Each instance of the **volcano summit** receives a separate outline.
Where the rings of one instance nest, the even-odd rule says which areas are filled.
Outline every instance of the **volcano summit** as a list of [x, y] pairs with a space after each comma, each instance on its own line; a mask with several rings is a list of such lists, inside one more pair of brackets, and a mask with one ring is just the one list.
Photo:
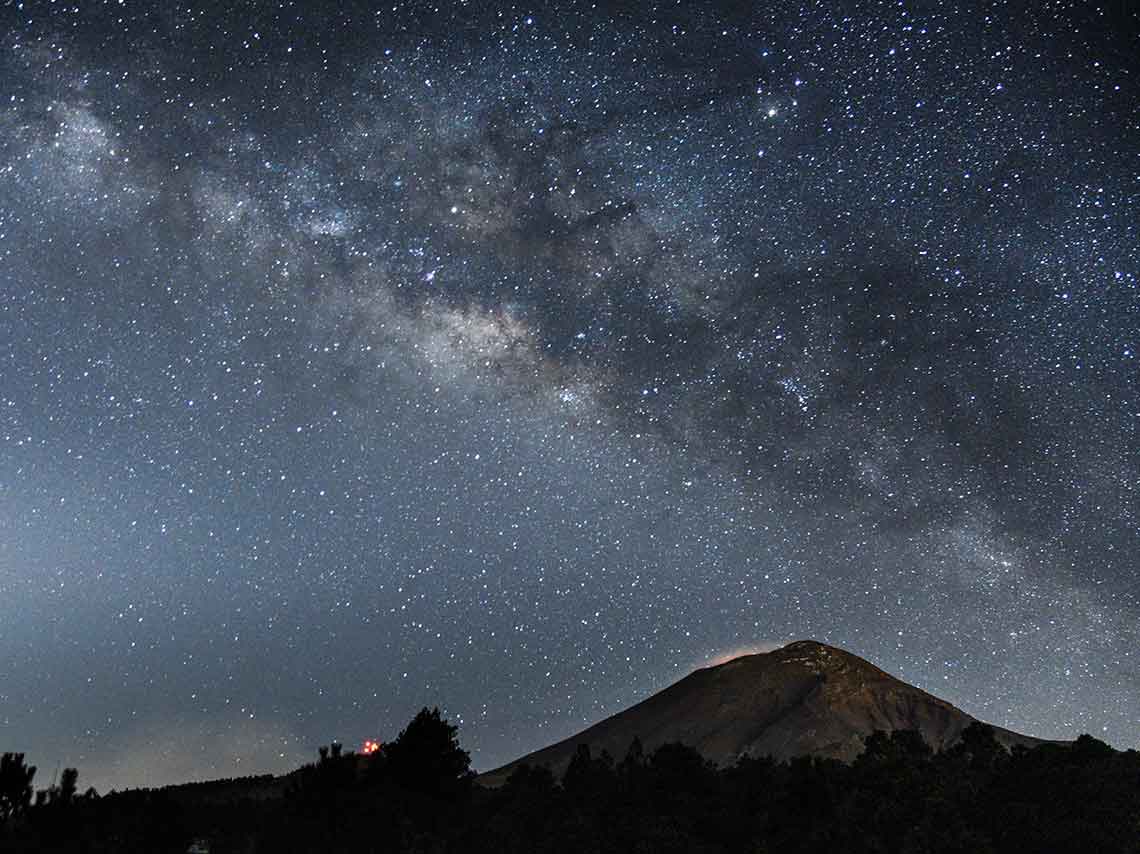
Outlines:
[[[479, 782], [492, 786], [501, 784], [518, 765], [547, 766], [558, 775], [565, 770], [579, 745], [587, 744], [595, 755], [603, 750], [620, 759], [636, 736], [648, 753], [666, 743], [679, 742], [692, 747], [720, 766], [730, 765], [746, 754], [786, 759], [803, 754], [851, 761], [862, 752], [865, 737], [874, 731], [916, 730], [935, 751], [951, 746], [976, 719], [949, 703], [896, 678], [854, 654], [812, 640], [794, 642], [772, 652], [741, 656], [719, 665], [702, 668], [642, 702], [564, 740], [482, 775]], [[994, 727], [995, 738], [1005, 746], [1039, 744], [1042, 740]]]

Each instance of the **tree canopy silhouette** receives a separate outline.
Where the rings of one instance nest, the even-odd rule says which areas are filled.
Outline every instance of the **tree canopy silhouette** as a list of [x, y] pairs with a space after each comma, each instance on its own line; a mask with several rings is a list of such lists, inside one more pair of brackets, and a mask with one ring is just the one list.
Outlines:
[[29, 808], [32, 796], [32, 781], [36, 772], [36, 767], [25, 765], [23, 753], [4, 753], [0, 758], [0, 824]]
[[469, 753], [461, 748], [458, 739], [458, 727], [443, 719], [438, 707], [429, 710], [425, 706], [383, 751], [389, 775], [396, 784], [411, 790], [434, 795], [455, 795], [468, 786], [472, 777]]
[[71, 769], [52, 798], [39, 806], [27, 806], [32, 772], [18, 753], [4, 756], [5, 804], [18, 804], [19, 819], [0, 825], [0, 851], [11, 854], [51, 851], [102, 854], [124, 851], [184, 853], [194, 839], [205, 840], [212, 851], [397, 852], [444, 854], [617, 854], [621, 852], [774, 852], [872, 854], [1026, 854], [1095, 851], [1099, 854], [1140, 854], [1140, 752], [1116, 750], [1087, 735], [1073, 743], [1004, 749], [984, 725], [970, 728], [954, 748], [934, 752], [914, 730], [868, 735], [864, 754], [852, 764], [803, 756], [786, 761], [746, 756], [730, 767], [715, 767], [690, 746], [674, 743], [648, 750], [636, 740], [619, 762], [582, 744], [560, 780], [549, 768], [519, 766], [497, 790], [472, 785], [468, 754], [459, 745], [456, 728], [435, 709], [424, 708], [394, 740], [375, 753], [359, 754], [327, 746], [320, 759], [283, 778], [263, 777], [112, 794], [102, 798], [77, 797]]

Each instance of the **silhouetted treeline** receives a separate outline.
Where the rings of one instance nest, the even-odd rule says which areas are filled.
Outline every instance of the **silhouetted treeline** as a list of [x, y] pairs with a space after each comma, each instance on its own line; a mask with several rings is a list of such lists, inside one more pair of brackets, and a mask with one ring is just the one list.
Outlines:
[[637, 740], [619, 761], [581, 747], [560, 781], [543, 768], [520, 767], [499, 790], [476, 786], [453, 725], [425, 708], [395, 740], [370, 757], [342, 752], [338, 744], [322, 750], [319, 761], [289, 775], [280, 799], [235, 798], [223, 803], [171, 797], [170, 790], [73, 799], [41, 821], [35, 806], [25, 807], [0, 827], [0, 851], [124, 851], [185, 852], [196, 839], [208, 844], [210, 854], [278, 852], [540, 852], [587, 854], [591, 852], [846, 852], [887, 854], [1130, 852], [1140, 854], [1140, 752], [1119, 752], [1086, 735], [1071, 745], [1045, 745], [1006, 752], [983, 724], [970, 727], [957, 747], [935, 755], [916, 732], [874, 733], [863, 755], [851, 765], [805, 757], [785, 763], [747, 757], [731, 768], [716, 769], [685, 745], [666, 745], [647, 755]]

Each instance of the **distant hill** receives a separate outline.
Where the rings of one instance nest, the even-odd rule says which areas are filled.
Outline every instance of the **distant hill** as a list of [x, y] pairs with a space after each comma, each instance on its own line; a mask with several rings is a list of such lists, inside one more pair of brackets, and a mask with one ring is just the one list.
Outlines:
[[[520, 764], [549, 767], [555, 774], [562, 774], [580, 744], [588, 744], [595, 755], [604, 749], [619, 761], [637, 736], [648, 753], [671, 741], [688, 745], [719, 765], [730, 765], [745, 754], [785, 759], [805, 754], [849, 761], [861, 754], [865, 737], [875, 730], [917, 730], [936, 751], [953, 745], [974, 718], [949, 703], [904, 682], [850, 652], [806, 639], [771, 652], [742, 656], [719, 665], [698, 670], [650, 698], [567, 739], [480, 776], [477, 781], [486, 786], [499, 786]], [[1008, 747], [1018, 743], [1031, 748], [1042, 741], [994, 726], [997, 741]]]
[[184, 807], [192, 808], [206, 805], [227, 804], [243, 800], [265, 801], [279, 799], [283, 797], [291, 780], [296, 776], [296, 772], [281, 776], [263, 775], [169, 785], [158, 789], [173, 801]]

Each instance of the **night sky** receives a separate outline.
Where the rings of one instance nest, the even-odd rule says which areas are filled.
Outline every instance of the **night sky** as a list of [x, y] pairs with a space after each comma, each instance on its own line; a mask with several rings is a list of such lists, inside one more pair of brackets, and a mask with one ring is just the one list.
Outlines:
[[46, 785], [59, 762], [99, 789], [291, 770], [330, 740], [390, 739], [422, 705], [440, 705], [483, 770], [576, 731], [718, 658], [809, 637], [844, 647], [985, 720], [1046, 738], [1090, 733], [1118, 747], [1140, 747], [1140, 112], [1136, 63], [1140, 23], [1131, 3], [802, 3], [524, 6], [327, 3], [86, 3], [0, 6], [0, 749], [25, 751]]

